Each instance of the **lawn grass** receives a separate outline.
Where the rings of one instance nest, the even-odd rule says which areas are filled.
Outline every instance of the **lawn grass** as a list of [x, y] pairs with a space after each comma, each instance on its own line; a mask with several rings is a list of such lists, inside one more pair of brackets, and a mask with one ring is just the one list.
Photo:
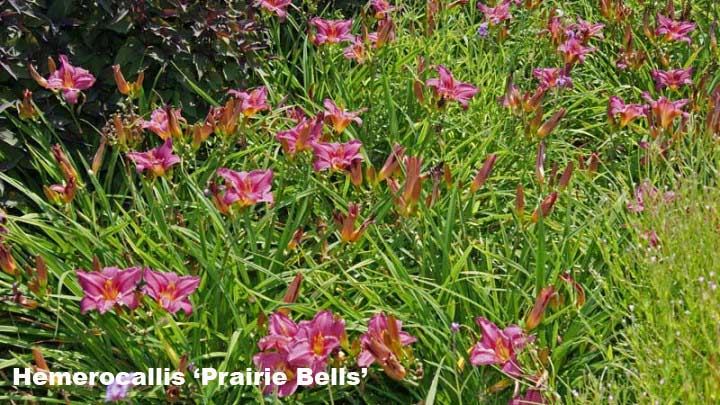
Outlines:
[[[310, 17], [341, 18], [339, 11], [290, 12], [284, 24], [267, 15], [276, 59], [267, 61], [256, 81], [267, 85], [273, 109], [250, 119], [233, 137], [212, 136], [195, 152], [187, 139], [175, 141], [175, 151], [182, 159], [170, 176], [155, 178], [138, 175], [117, 145], [109, 148], [100, 171], [90, 171], [92, 156], [70, 155], [85, 184], [71, 204], [52, 205], [32, 183], [55, 184], [62, 178], [49, 149], [58, 139], [49, 123], [23, 121], [7, 109], [4, 113], [31, 156], [37, 178], [0, 174], [17, 204], [9, 210], [6, 239], [20, 268], [34, 267], [36, 254], [48, 262], [50, 293], [42, 298], [28, 291], [28, 276], [0, 275], [1, 295], [11, 295], [13, 285], [40, 304], [33, 309], [4, 300], [0, 339], [0, 400], [100, 401], [102, 387], [65, 387], [57, 389], [10, 387], [10, 369], [35, 363], [31, 349], [38, 346], [52, 370], [142, 370], [152, 367], [179, 368], [183, 355], [197, 366], [232, 371], [251, 367], [267, 314], [289, 307], [294, 320], [310, 319], [324, 308], [343, 317], [351, 340], [366, 332], [367, 319], [379, 311], [393, 314], [418, 341], [412, 345], [413, 359], [406, 361], [407, 377], [399, 383], [390, 379], [375, 365], [361, 387], [302, 388], [284, 401], [302, 403], [504, 403], [533, 384], [530, 378], [510, 379], [493, 367], [472, 367], [467, 350], [481, 338], [474, 318], [482, 316], [502, 327], [524, 325], [541, 289], [552, 284], [562, 299], [531, 333], [537, 337], [519, 356], [527, 374], [539, 376], [545, 399], [565, 403], [717, 402], [718, 294], [711, 289], [718, 241], [715, 207], [718, 155], [715, 137], [704, 130], [707, 92], [720, 82], [715, 66], [718, 55], [707, 37], [718, 6], [710, 2], [692, 3], [695, 43], [662, 45], [642, 37], [642, 8], [635, 2], [626, 2], [635, 12], [630, 21], [638, 46], [652, 56], [638, 71], [618, 71], [614, 65], [625, 27], [603, 19], [595, 2], [544, 2], [539, 10], [514, 9], [508, 38], [499, 42], [496, 29], [486, 38], [476, 34], [483, 15], [472, 3], [438, 12], [434, 31], [428, 34], [426, 4], [405, 1], [394, 18], [397, 36], [362, 65], [345, 59], [339, 46], [316, 47], [305, 34]], [[450, 171], [452, 182], [439, 182], [439, 197], [432, 205], [424, 202], [434, 186], [428, 174], [416, 214], [402, 216], [387, 185], [367, 180], [357, 188], [343, 173], [313, 172], [311, 154], [287, 157], [274, 135], [294, 125], [285, 114], [292, 105], [314, 115], [328, 97], [354, 111], [367, 106], [362, 125], [352, 124], [334, 141], [361, 140], [366, 165], [379, 171], [395, 143], [405, 146], [407, 155], [423, 157], [422, 173], [441, 164]], [[603, 40], [590, 41], [599, 49], [572, 70], [573, 89], [554, 89], [544, 98], [545, 118], [564, 107], [568, 112], [554, 132], [543, 139], [525, 132], [525, 122], [498, 104], [510, 75], [523, 92], [535, 89], [532, 68], [564, 65], [547, 37], [538, 35], [547, 21], [543, 13], [561, 5], [566, 17], [606, 23]], [[192, 297], [194, 315], [169, 315], [148, 299], [136, 312], [80, 314], [81, 291], [74, 270], [91, 270], [95, 255], [103, 266], [143, 266], [202, 277], [200, 287]], [[656, 152], [665, 138], [653, 139], [644, 120], [620, 129], [607, 122], [607, 102], [613, 94], [641, 103], [640, 92], [654, 90], [650, 70], [660, 68], [663, 54], [672, 67], [694, 66], [696, 83], [707, 73], [707, 84], [682, 136], [662, 155]], [[220, 166], [236, 170], [274, 169], [274, 205], [258, 205], [229, 216], [222, 215], [204, 192]], [[420, 103], [413, 86], [435, 76], [437, 64], [445, 64], [459, 80], [481, 88], [465, 111], [453, 102], [438, 110], [427, 88]], [[201, 386], [193, 382], [181, 388], [180, 399], [202, 403], [280, 402], [255, 387]], [[678, 200], [634, 215], [626, 209], [637, 185], [646, 180], [656, 187], [676, 190]], [[360, 219], [375, 218], [365, 234], [356, 243], [343, 243], [332, 211], [346, 212], [351, 203], [360, 203]], [[490, 154], [498, 155], [491, 175], [477, 193], [468, 192], [471, 181]], [[131, 399], [157, 402], [169, 395], [163, 387], [135, 387]], [[559, 197], [549, 215], [532, 222], [532, 212], [554, 191]], [[189, 83], [186, 91], [198, 93], [211, 105], [221, 105], [226, 96], [204, 92], [202, 83]], [[281, 301], [297, 272], [304, 276], [296, 304]], [[163, 105], [149, 87], [137, 113], [148, 117], [150, 104]], [[578, 290], [560, 278], [567, 271], [582, 288], [586, 302], [577, 306]], [[571, 162], [575, 168], [567, 189], [558, 185], [561, 173]], [[545, 148], [544, 176], [538, 176], [537, 151], [541, 142]], [[353, 32], [359, 35], [361, 22], [373, 30], [372, 16], [356, 17]], [[139, 151], [157, 146], [159, 140], [148, 131]], [[654, 229], [661, 247], [650, 248], [644, 231]], [[663, 93], [674, 99], [692, 96], [692, 88]], [[288, 247], [298, 227], [305, 235], [296, 250]], [[517, 185], [523, 188], [525, 210], [517, 210]], [[693, 187], [678, 187], [678, 178], [694, 178]], [[655, 151], [648, 155], [638, 142], [648, 141]], [[351, 351], [339, 364], [354, 367]], [[594, 151], [600, 156], [597, 167], [589, 167]], [[86, 143], [97, 145], [100, 138], [88, 137]]]

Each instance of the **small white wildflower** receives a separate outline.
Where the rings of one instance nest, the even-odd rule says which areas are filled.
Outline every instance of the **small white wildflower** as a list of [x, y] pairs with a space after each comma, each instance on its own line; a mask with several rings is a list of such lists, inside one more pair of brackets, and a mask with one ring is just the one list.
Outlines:
[[698, 281], [701, 283], [705, 281], [705, 278], [701, 276], [701, 277], [698, 278]]

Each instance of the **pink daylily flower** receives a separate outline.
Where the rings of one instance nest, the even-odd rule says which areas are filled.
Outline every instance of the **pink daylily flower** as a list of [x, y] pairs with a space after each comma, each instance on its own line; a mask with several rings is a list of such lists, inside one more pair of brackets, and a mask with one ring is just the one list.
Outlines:
[[572, 31], [575, 36], [585, 43], [587, 43], [592, 37], [603, 39], [604, 36], [602, 31], [605, 25], [601, 23], [596, 23], [594, 24], [584, 20], [578, 16], [578, 22], [567, 27], [567, 29]]
[[297, 153], [307, 150], [312, 149], [312, 145], [316, 142], [320, 140], [322, 134], [323, 122], [323, 117], [319, 116], [312, 119], [303, 119], [294, 127], [288, 130], [277, 132], [276, 137], [281, 144], [285, 153], [292, 157]]
[[392, 338], [388, 329], [388, 317], [383, 313], [378, 313], [369, 320], [367, 333], [360, 336], [362, 346], [362, 350], [357, 359], [358, 367], [368, 367], [376, 361], [381, 359], [376, 359], [371, 349], [371, 341], [374, 340], [380, 342], [384, 342], [388, 348], [392, 348], [395, 343], [399, 343], [399, 347], [404, 347], [416, 342], [418, 340], [407, 332], [402, 331], [402, 321], [395, 319], [395, 324], [398, 334], [399, 342], [390, 342]]
[[675, 101], [670, 101], [665, 97], [661, 97], [657, 100], [653, 99], [648, 92], [643, 92], [642, 95], [650, 104], [650, 110], [652, 111], [655, 122], [659, 124], [661, 128], [665, 129], [672, 125], [673, 120], [679, 116], [686, 117], [690, 116], [687, 112], [683, 111], [683, 107], [690, 103], [690, 99], [683, 99]]
[[200, 277], [192, 276], [178, 276], [176, 273], [155, 271], [146, 268], [143, 277], [146, 283], [142, 291], [148, 296], [156, 300], [161, 307], [173, 315], [180, 310], [183, 310], [187, 316], [192, 314], [193, 308], [191, 303], [188, 298], [198, 287], [201, 281]]
[[442, 65], [438, 65], [436, 69], [439, 75], [439, 78], [428, 79], [425, 84], [428, 87], [433, 87], [436, 95], [440, 97], [444, 100], [453, 100], [459, 102], [462, 106], [463, 109], [467, 109], [469, 100], [476, 94], [479, 92], [479, 89], [470, 84], [457, 81], [446, 67]]
[[567, 70], [563, 68], [539, 68], [537, 69], [533, 69], [533, 75], [540, 83], [540, 87], [546, 90], [557, 87], [564, 88], [572, 88], [572, 80], [568, 74]]
[[347, 59], [354, 60], [360, 64], [363, 64], [367, 59], [369, 55], [367, 48], [365, 44], [361, 38], [356, 37], [351, 45], [348, 46], [343, 49], [343, 56]]
[[235, 171], [225, 168], [221, 168], [217, 170], [217, 174], [226, 180], [226, 186], [227, 190], [223, 198], [224, 203], [229, 206], [236, 203], [241, 207], [249, 206], [260, 202], [264, 202], [272, 204], [274, 202], [273, 195], [271, 191], [272, 182], [274, 173], [272, 169], [264, 170], [254, 170], [250, 172], [240, 171]]
[[375, 9], [375, 15], [376, 19], [384, 19], [391, 12], [396, 10], [396, 8], [390, 4], [387, 0], [372, 0], [370, 4]]
[[167, 110], [169, 109], [175, 117], [176, 121], [186, 123], [186, 119], [181, 116], [181, 109], [161, 108], [156, 108], [151, 114], [150, 120], [148, 121], [140, 119], [138, 122], [143, 129], [149, 129], [156, 134], [162, 139], [165, 140], [172, 137], [172, 128], [170, 128]]
[[276, 312], [269, 316], [268, 327], [268, 335], [260, 339], [258, 343], [259, 349], [263, 351], [273, 349], [282, 350], [286, 350], [298, 331], [298, 325], [283, 313], [279, 312]]
[[136, 169], [137, 173], [141, 173], [146, 170], [150, 170], [154, 176], [163, 176], [170, 167], [180, 162], [181, 161], [179, 157], [173, 154], [173, 147], [172, 138], [167, 138], [162, 145], [146, 152], [128, 152], [126, 156], [136, 164]]
[[268, 91], [264, 85], [248, 92], [247, 91], [233, 90], [229, 90], [228, 94], [242, 101], [241, 108], [245, 117], [248, 118], [256, 114], [257, 112], [270, 109], [270, 105], [267, 103]]
[[535, 405], [546, 404], [547, 402], [542, 395], [541, 391], [533, 388], [528, 388], [525, 393], [525, 395], [521, 397], [519, 394], [513, 397], [508, 403], [508, 405]]
[[292, 4], [292, 0], [260, 0], [259, 4], [261, 8], [267, 10], [268, 12], [276, 14], [281, 20], [285, 20], [287, 13], [286, 8]]
[[479, 317], [475, 319], [482, 331], [482, 338], [472, 349], [470, 353], [470, 361], [474, 366], [485, 365], [499, 365], [504, 373], [510, 376], [518, 376], [522, 374], [522, 371], [516, 357], [516, 353], [524, 348], [525, 345], [531, 341], [533, 337], [527, 337], [522, 329], [516, 325], [511, 325], [501, 330], [493, 323], [483, 317]]
[[59, 59], [61, 64], [60, 68], [51, 73], [47, 80], [45, 88], [55, 90], [61, 90], [68, 103], [77, 105], [79, 92], [87, 89], [93, 86], [96, 80], [94, 76], [85, 69], [71, 65], [66, 55], [60, 55]]
[[361, 126], [363, 122], [359, 115], [368, 109], [367, 108], [363, 108], [357, 111], [348, 111], [343, 108], [339, 107], [330, 99], [325, 99], [323, 103], [325, 108], [324, 115], [325, 119], [331, 122], [334, 128], [336, 133], [341, 133], [352, 122], [354, 122]]
[[660, 14], [657, 14], [657, 27], [654, 34], [660, 37], [667, 41], [683, 41], [688, 43], [692, 43], [692, 39], [688, 34], [696, 28], [696, 24], [688, 21], [677, 21], [669, 17], [666, 17]]
[[336, 319], [330, 311], [326, 310], [317, 313], [311, 321], [301, 321], [298, 325], [297, 333], [294, 335], [293, 340], [288, 349], [288, 360], [292, 363], [298, 363], [311, 364], [314, 373], [324, 371], [327, 367], [328, 356], [334, 351], [339, 348], [342, 340], [345, 339], [345, 321], [339, 318]]
[[585, 56], [590, 53], [595, 51], [597, 48], [586, 47], [578, 38], [574, 37], [570, 37], [563, 43], [557, 48], [559, 52], [563, 53], [565, 64], [572, 64], [577, 62], [581, 63], [585, 61]]
[[352, 25], [352, 20], [325, 20], [318, 17], [313, 17], [310, 22], [316, 29], [316, 33], [313, 39], [314, 44], [318, 46], [327, 43], [334, 44], [349, 41], [354, 41], [355, 37], [350, 32]]
[[346, 143], [325, 143], [319, 142], [312, 145], [313, 150], [315, 154], [315, 159], [313, 167], [315, 171], [332, 170], [348, 170], [353, 164], [364, 160], [360, 150], [362, 143], [357, 140], [353, 140]]
[[96, 309], [102, 314], [108, 311], [116, 305], [121, 306], [126, 306], [132, 311], [138, 306], [138, 302], [135, 290], [142, 277], [142, 268], [138, 267], [133, 267], [122, 270], [116, 267], [106, 267], [100, 272], [87, 272], [80, 270], [76, 270], [79, 283], [83, 290], [85, 297], [80, 301], [81, 313]]
[[627, 126], [630, 122], [639, 117], [647, 117], [649, 106], [642, 104], [626, 104], [623, 99], [616, 96], [611, 96], [608, 105], [608, 116], [614, 123], [617, 116], [620, 115], [620, 126], [623, 127]]
[[656, 90], [660, 90], [666, 87], [675, 90], [679, 89], [682, 85], [692, 85], [693, 83], [692, 77], [693, 67], [686, 69], [672, 69], [667, 71], [659, 70], [652, 70], [651, 74], [656, 84]]
[[280, 372], [284, 373], [287, 379], [285, 384], [277, 386], [271, 383], [264, 387], [264, 394], [270, 394], [277, 391], [278, 397], [285, 397], [291, 395], [296, 391], [298, 386], [297, 377], [297, 369], [301, 367], [306, 368], [311, 364], [302, 362], [308, 359], [302, 358], [296, 359], [293, 363], [289, 359], [289, 353], [286, 351], [273, 352], [261, 352], [253, 356], [253, 361], [257, 370], [262, 371], [269, 370], [271, 373]]
[[480, 2], [477, 3], [477, 8], [481, 10], [485, 17], [486, 21], [493, 25], [498, 25], [504, 21], [513, 18], [509, 11], [511, 2], [508, 0], [504, 0], [494, 7], [489, 7], [484, 4]]

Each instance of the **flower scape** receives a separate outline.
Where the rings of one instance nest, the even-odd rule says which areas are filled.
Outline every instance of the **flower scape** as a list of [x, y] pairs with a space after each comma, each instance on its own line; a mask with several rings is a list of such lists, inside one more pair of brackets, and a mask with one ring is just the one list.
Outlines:
[[[720, 399], [719, 300], [713, 265], [699, 265], [700, 277], [653, 290], [652, 267], [674, 262], [669, 252], [675, 242], [703, 257], [705, 253], [674, 236], [680, 227], [666, 225], [673, 215], [690, 216], [693, 197], [716, 188], [720, 135], [720, 87], [717, 3], [610, 0], [566, 2], [519, 0], [397, 2], [380, 0], [340, 8], [332, 2], [263, 0], [250, 3], [252, 23], [263, 27], [271, 55], [238, 76], [228, 71], [184, 71], [169, 57], [145, 48], [146, 58], [168, 58], [156, 78], [127, 62], [103, 67], [75, 54], [73, 44], [60, 44], [48, 61], [27, 60], [26, 90], [0, 108], [0, 153], [0, 301], [3, 335], [0, 374], [19, 366], [40, 374], [52, 371], [137, 371], [161, 366], [188, 376], [183, 386], [106, 385], [2, 387], [0, 401], [239, 403], [496, 403], [519, 404], [600, 403], [717, 403]], [[284, 372], [286, 383], [255, 386], [202, 385], [191, 376], [198, 367]], [[317, 374], [337, 368], [369, 371], [358, 386], [298, 385], [298, 368]], [[86, 110], [101, 83], [118, 87], [110, 110]], [[706, 249], [720, 251], [716, 209], [704, 211]], [[185, 86], [168, 95], [154, 88], [165, 75], [182, 76]], [[61, 131], [50, 113], [60, 108], [68, 112]], [[167, 17], [184, 6], [168, 2]], [[186, 97], [190, 92], [207, 103], [199, 106]]]

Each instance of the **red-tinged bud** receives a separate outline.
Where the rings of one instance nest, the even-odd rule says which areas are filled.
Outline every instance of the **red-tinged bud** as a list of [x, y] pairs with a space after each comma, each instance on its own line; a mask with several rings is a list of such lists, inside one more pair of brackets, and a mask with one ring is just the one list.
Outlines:
[[566, 112], [564, 108], [555, 113], [538, 128], [537, 134], [541, 139], [551, 134], [555, 129], [559, 123], [561, 119], [565, 116]]
[[350, 170], [350, 176], [351, 182], [354, 186], [358, 187], [362, 185], [363, 181], [362, 165], [360, 160], [355, 160], [351, 163]]
[[406, 375], [406, 371], [405, 369], [392, 352], [383, 342], [374, 337], [370, 337], [369, 341], [366, 346], [367, 349], [383, 369], [386, 375], [395, 380], [399, 381], [403, 380]]
[[634, 51], [634, 36], [632, 30], [631, 24], [627, 24], [625, 27], [623, 39], [623, 47], [626, 53], [630, 53]]
[[544, 109], [541, 104], [536, 111], [534, 117], [530, 120], [526, 129], [526, 133], [528, 136], [534, 132], [540, 127], [544, 113]]
[[27, 89], [23, 92], [23, 97], [22, 101], [17, 104], [17, 108], [19, 117], [24, 120], [33, 119], [39, 115], [33, 104], [32, 99], [32, 93]]
[[713, 53], [717, 53], [718, 49], [718, 44], [716, 34], [718, 27], [718, 22], [716, 19], [710, 26], [709, 36], [710, 40], [710, 46], [713, 52]]
[[447, 187], [450, 188], [453, 186], [453, 181], [451, 172], [449, 164], [445, 163], [443, 167], [443, 176]]
[[523, 186], [519, 183], [516, 189], [515, 200], [515, 209], [518, 216], [521, 220], [524, 216], [525, 200]]
[[553, 286], [547, 286], [541, 290], [537, 297], [534, 305], [526, 320], [526, 329], [529, 331], [535, 329], [541, 322], [544, 316], [544, 313], [548, 304], [553, 297], [557, 295]]
[[[282, 299], [282, 303], [291, 304], [295, 303], [298, 297], [301, 284], [303, 279], [302, 274], [298, 272], [291, 283], [290, 283], [286, 292]], [[291, 312], [289, 308], [282, 308], [277, 311], [287, 315]]]
[[426, 205], [431, 207], [439, 200], [440, 196], [440, 186], [442, 179], [444, 171], [444, 162], [441, 162], [436, 166], [430, 169], [429, 175], [433, 183], [432, 194], [426, 197]]
[[49, 56], [47, 61], [48, 65], [48, 70], [50, 74], [54, 73], [56, 70], [56, 64], [53, 58]]
[[62, 173], [62, 174], [66, 181], [77, 178], [77, 173], [67, 157], [59, 144], [56, 144], [51, 147], [52, 154]]
[[573, 162], [569, 162], [566, 168], [560, 178], [558, 185], [559, 190], [562, 191], [566, 189], [571, 179], [574, 167]]
[[423, 82], [419, 80], [415, 80], [413, 86], [413, 91], [415, 95], [416, 98], [420, 104], [424, 104], [425, 101], [424, 88]]
[[599, 158], [599, 153], [597, 152], [592, 152], [590, 158], [588, 167], [588, 171], [591, 173], [595, 173], [598, 171], [600, 159]]
[[542, 214], [542, 218], [547, 218], [551, 211], [556, 201], [558, 196], [558, 192], [554, 192], [546, 197], [541, 203], [539, 208], [535, 210], [531, 217], [531, 221], [535, 223], [539, 222], [539, 215]]
[[96, 174], [101, 170], [102, 164], [106, 146], [106, 139], [103, 137], [101, 140], [97, 150], [93, 158], [91, 166], [91, 170]]
[[124, 95], [128, 95], [130, 92], [130, 87], [125, 79], [123, 74], [120, 69], [120, 65], [113, 65], [112, 67], [115, 81], [119, 92]]
[[650, 9], [646, 9], [643, 15], [643, 31], [645, 35], [651, 43], [654, 43], [655, 36], [654, 34], [654, 30], [650, 25], [650, 17], [651, 19]]
[[377, 39], [375, 43], [375, 48], [377, 49], [381, 48], [392, 40], [394, 36], [395, 29], [394, 22], [389, 18], [387, 18], [378, 23], [378, 28]]
[[522, 97], [528, 100], [523, 102], [523, 109], [527, 112], [531, 112], [536, 111], [539, 107], [547, 91], [543, 88], [538, 88], [531, 97], [527, 98], [528, 97]]
[[602, 16], [607, 20], [612, 20], [613, 18], [613, 1], [611, 0], [600, 0], [600, 11]]
[[570, 274], [569, 272], [565, 272], [564, 274], [560, 276], [560, 279], [569, 284], [573, 287], [576, 292], [577, 296], [576, 301], [576, 306], [579, 308], [583, 306], [586, 298], [584, 290], [581, 284], [576, 281]]
[[470, 194], [474, 193], [482, 187], [487, 179], [491, 173], [495, 162], [498, 157], [494, 154], [490, 154], [486, 159], [483, 165], [476, 175], [470, 187]]
[[675, 10], [673, 0], [668, 0], [665, 8], [663, 14], [671, 18], [675, 18]]
[[337, 212], [334, 213], [335, 222], [340, 226], [341, 241], [345, 243], [352, 243], [356, 242], [360, 239], [367, 229], [374, 221], [374, 217], [371, 217], [365, 220], [358, 229], [355, 228], [355, 224], [359, 215], [360, 208], [358, 204], [350, 204], [348, 207], [348, 212], [347, 216]]
[[31, 280], [28, 284], [28, 288], [34, 293], [40, 296], [44, 296], [47, 288], [48, 277], [47, 274], [47, 266], [43, 258], [39, 254], [36, 257], [36, 274]]
[[365, 175], [367, 180], [369, 184], [375, 185], [378, 183], [376, 169], [372, 166], [367, 166], [365, 171]]
[[294, 232], [292, 237], [287, 246], [288, 250], [295, 250], [301, 244], [304, 232], [302, 227], [298, 227], [296, 231]]
[[168, 131], [173, 139], [177, 139], [182, 138], [183, 132], [178, 121], [176, 114], [176, 110], [172, 109], [170, 106], [166, 106], [165, 109], [168, 121]]
[[420, 175], [422, 164], [422, 158], [414, 156], [411, 157], [407, 156], [404, 159], [406, 174], [405, 184], [403, 189], [402, 198], [407, 213], [420, 199], [423, 180]]
[[541, 189], [544, 185], [545, 173], [544, 169], [545, 155], [545, 146], [543, 142], [540, 142], [538, 145], [535, 166], [535, 174]]
[[18, 273], [16, 263], [11, 253], [11, 248], [9, 244], [8, 245], [0, 243], [0, 268], [5, 272], [13, 276]]
[[47, 80], [41, 76], [40, 75], [36, 70], [32, 64], [29, 64], [28, 67], [29, 72], [32, 78], [43, 88], [47, 88]]
[[99, 257], [96, 255], [94, 255], [92, 265], [93, 271], [98, 272], [102, 272], [102, 266]]

